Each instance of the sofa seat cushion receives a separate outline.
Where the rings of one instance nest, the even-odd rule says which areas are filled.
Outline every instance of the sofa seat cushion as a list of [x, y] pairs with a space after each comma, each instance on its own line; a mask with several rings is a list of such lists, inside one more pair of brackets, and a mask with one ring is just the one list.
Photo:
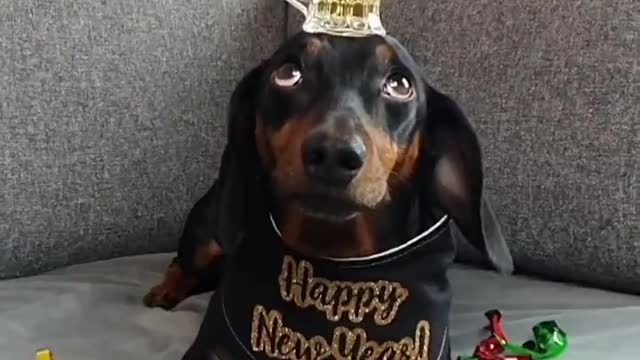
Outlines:
[[[3, 359], [32, 359], [37, 349], [45, 347], [52, 349], [58, 360], [111, 360], [143, 359], [178, 360], [196, 335], [210, 294], [205, 294], [189, 299], [172, 312], [145, 308], [141, 302], [142, 295], [159, 279], [172, 256], [168, 254], [124, 258], [75, 266], [33, 277], [0, 282], [0, 345]], [[527, 340], [531, 333], [531, 327], [537, 322], [548, 319], [556, 319], [570, 336], [570, 349], [562, 359], [570, 360], [630, 359], [635, 357], [640, 345], [627, 339], [640, 339], [640, 297], [518, 277], [503, 277], [492, 272], [459, 266], [450, 271], [454, 292], [451, 336], [455, 355], [472, 351], [476, 343], [487, 335], [481, 330], [486, 323], [483, 312], [496, 307], [504, 312], [507, 330], [514, 340]]]

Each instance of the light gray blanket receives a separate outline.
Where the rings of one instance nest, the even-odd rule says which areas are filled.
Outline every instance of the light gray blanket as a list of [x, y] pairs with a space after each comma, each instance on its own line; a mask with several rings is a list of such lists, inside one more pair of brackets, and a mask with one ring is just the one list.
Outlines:
[[[190, 299], [171, 312], [145, 308], [140, 300], [150, 286], [159, 280], [172, 255], [163, 254], [126, 258], [71, 267], [35, 277], [0, 282], [0, 360], [31, 360], [39, 348], [51, 348], [57, 360], [178, 360], [195, 337], [210, 294], [206, 294]], [[476, 344], [487, 335], [482, 329], [486, 322], [483, 313], [492, 308], [503, 310], [507, 329], [515, 341], [523, 342], [531, 336], [531, 327], [541, 320], [555, 319], [570, 335], [570, 348], [562, 360], [618, 360], [636, 359], [640, 350], [640, 297], [631, 296], [517, 277], [502, 277], [496, 273], [457, 266], [450, 272], [454, 293], [451, 336], [455, 355], [464, 352], [471, 352]]]

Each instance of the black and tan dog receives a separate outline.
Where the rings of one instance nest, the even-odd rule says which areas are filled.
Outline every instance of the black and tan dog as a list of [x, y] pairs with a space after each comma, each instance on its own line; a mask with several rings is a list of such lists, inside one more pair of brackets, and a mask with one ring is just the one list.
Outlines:
[[189, 214], [176, 258], [163, 281], [145, 297], [146, 305], [172, 308], [191, 294], [216, 289], [199, 333], [184, 359], [450, 359], [448, 336], [450, 293], [446, 272], [455, 254], [452, 230], [457, 231], [488, 256], [496, 268], [507, 273], [513, 268], [510, 254], [483, 197], [483, 175], [480, 146], [472, 128], [455, 102], [427, 84], [410, 54], [391, 37], [346, 38], [301, 33], [288, 40], [275, 54], [244, 77], [231, 98], [228, 140], [217, 181]]

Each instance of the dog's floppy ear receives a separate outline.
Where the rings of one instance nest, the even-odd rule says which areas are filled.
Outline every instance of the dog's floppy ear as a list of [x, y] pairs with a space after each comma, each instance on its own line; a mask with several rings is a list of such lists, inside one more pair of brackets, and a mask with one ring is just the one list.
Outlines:
[[222, 156], [218, 179], [216, 240], [220, 243], [226, 253], [230, 252], [244, 236], [254, 222], [256, 212], [263, 202], [264, 191], [261, 191], [265, 180], [265, 174], [258, 157], [255, 137], [256, 115], [256, 102], [263, 72], [263, 64], [252, 69], [249, 73], [245, 75], [233, 91], [229, 105], [227, 129], [227, 142]]
[[513, 261], [505, 240], [501, 234], [499, 225], [483, 194], [483, 168], [481, 152], [478, 140], [472, 127], [459, 107], [452, 99], [427, 85], [427, 115], [424, 123], [422, 151], [424, 168], [432, 171], [425, 180], [431, 184], [423, 196], [427, 196], [429, 201], [433, 202], [452, 219], [456, 229], [452, 232], [455, 237], [457, 229], [475, 247], [486, 255], [496, 269], [505, 273], [513, 272]]

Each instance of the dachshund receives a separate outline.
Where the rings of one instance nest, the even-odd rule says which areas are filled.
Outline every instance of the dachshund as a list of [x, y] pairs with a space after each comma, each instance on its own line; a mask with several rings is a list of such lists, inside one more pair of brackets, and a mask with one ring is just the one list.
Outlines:
[[389, 36], [350, 38], [301, 32], [287, 39], [274, 53], [244, 76], [230, 98], [227, 142], [223, 152], [219, 174], [210, 190], [191, 208], [176, 255], [161, 282], [143, 298], [147, 306], [171, 309], [191, 295], [215, 290], [196, 339], [184, 356], [184, 360], [228, 359], [450, 359], [449, 329], [450, 289], [446, 273], [455, 258], [457, 238], [464, 238], [482, 252], [498, 272], [511, 273], [513, 262], [494, 215], [483, 195], [483, 168], [480, 144], [472, 126], [454, 100], [430, 85], [410, 53], [398, 40]]

